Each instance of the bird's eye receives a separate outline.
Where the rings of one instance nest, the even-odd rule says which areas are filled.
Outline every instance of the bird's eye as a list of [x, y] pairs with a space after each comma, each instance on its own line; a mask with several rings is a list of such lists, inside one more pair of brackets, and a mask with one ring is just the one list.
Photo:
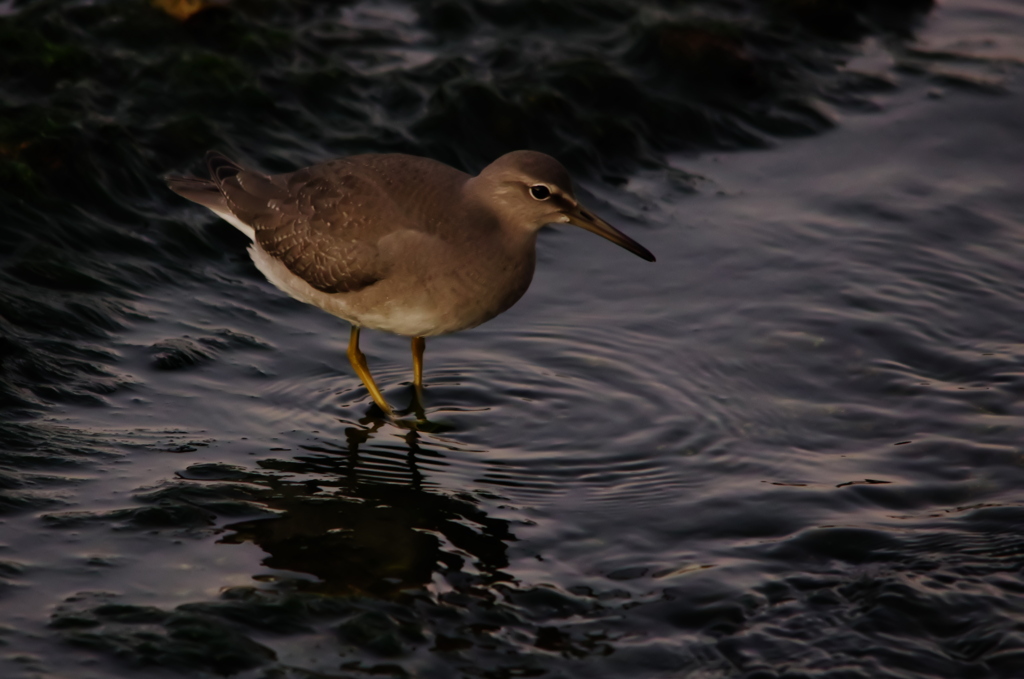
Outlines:
[[530, 193], [532, 197], [538, 200], [546, 200], [552, 195], [548, 187], [543, 185], [535, 185], [530, 187]]

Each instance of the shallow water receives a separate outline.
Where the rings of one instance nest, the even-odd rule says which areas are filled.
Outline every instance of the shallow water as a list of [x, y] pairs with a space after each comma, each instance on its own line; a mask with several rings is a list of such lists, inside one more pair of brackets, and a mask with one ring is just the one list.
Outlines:
[[[2, 59], [4, 216], [0, 222], [0, 583], [0, 674], [6, 677], [242, 676], [247, 677], [1016, 677], [1024, 675], [1022, 361], [1024, 178], [1024, 4], [960, 1], [906, 4], [907, 11], [811, 17], [799, 2], [757, 5], [553, 3], [315, 4], [236, 3], [178, 22], [142, 4], [0, 3], [0, 32], [21, 42]], [[591, 207], [656, 253], [652, 266], [578, 229], [542, 233], [537, 276], [526, 298], [504, 315], [473, 331], [430, 340], [426, 351], [428, 428], [417, 432], [383, 421], [345, 359], [346, 324], [278, 293], [247, 260], [243, 236], [163, 189], [157, 174], [197, 168], [205, 147], [217, 146], [275, 171], [338, 154], [369, 150], [413, 150], [475, 169], [499, 152], [522, 144], [566, 157]], [[412, 398], [407, 340], [366, 332], [363, 349], [389, 400], [402, 406]]]

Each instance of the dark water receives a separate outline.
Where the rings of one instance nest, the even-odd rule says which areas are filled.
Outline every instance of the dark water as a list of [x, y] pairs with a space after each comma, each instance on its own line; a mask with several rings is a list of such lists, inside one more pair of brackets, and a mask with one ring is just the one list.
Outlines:
[[[1024, 3], [1009, 0], [929, 2], [500, 2], [496, 0], [333, 4], [239, 0], [180, 21], [142, 2], [0, 2], [0, 677], [498, 677], [1024, 677], [1024, 369], [1024, 87]], [[167, 191], [158, 175], [196, 169], [211, 146], [276, 172], [341, 154], [373, 150], [424, 153], [474, 171], [506, 149], [536, 147], [565, 159], [594, 209], [648, 246], [660, 260], [651, 266], [577, 229], [543, 233], [537, 279], [517, 307], [481, 328], [428, 343], [426, 385], [431, 431], [409, 431], [383, 421], [345, 360], [346, 324], [279, 294], [249, 263], [241, 234]], [[363, 347], [388, 399], [403, 405], [411, 396], [407, 341], [368, 332]]]

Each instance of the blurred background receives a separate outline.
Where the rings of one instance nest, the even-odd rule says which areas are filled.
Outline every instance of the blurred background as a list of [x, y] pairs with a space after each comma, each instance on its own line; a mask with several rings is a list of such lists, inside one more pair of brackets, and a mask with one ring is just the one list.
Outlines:
[[[1017, 0], [582, 0], [290, 1], [280, 0], [0, 0], [0, 677], [245, 677], [273, 679], [380, 677], [1012, 678], [1024, 675], [1023, 319], [1024, 315], [1024, 2]], [[426, 359], [428, 425], [415, 432], [383, 420], [345, 358], [348, 326], [275, 290], [252, 265], [238, 231], [166, 189], [163, 174], [201, 173], [208, 148], [272, 173], [364, 151], [419, 153], [474, 173], [505, 151], [544, 150], [567, 164], [587, 205], [658, 255], [652, 266], [576, 228], [543, 231], [534, 286], [516, 307], [483, 327], [430, 342]], [[402, 407], [413, 397], [406, 339], [366, 332], [362, 346], [388, 399]]]

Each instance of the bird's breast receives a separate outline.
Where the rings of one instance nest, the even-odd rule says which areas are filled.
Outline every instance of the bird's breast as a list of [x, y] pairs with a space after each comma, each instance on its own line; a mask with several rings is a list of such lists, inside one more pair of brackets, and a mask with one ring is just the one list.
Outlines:
[[393, 264], [384, 280], [357, 294], [364, 326], [409, 336], [435, 336], [475, 327], [505, 311], [521, 298], [532, 281], [536, 256], [532, 247], [511, 247], [496, 238], [479, 240], [473, 244], [443, 241], [417, 234], [410, 238], [416, 241], [416, 247], [411, 247], [407, 238], [402, 244], [400, 257], [384, 255]]

